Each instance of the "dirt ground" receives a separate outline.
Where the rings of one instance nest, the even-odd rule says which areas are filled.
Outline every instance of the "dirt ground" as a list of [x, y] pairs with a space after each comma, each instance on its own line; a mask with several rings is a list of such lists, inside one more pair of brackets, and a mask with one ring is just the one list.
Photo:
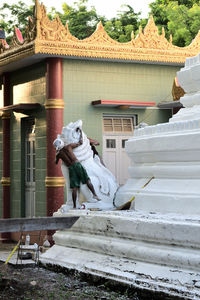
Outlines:
[[29, 267], [17, 268], [10, 265], [6, 265], [0, 264], [0, 299], [16, 299], [14, 300], [23, 299], [56, 299], [83, 300], [101, 299], [126, 300], [130, 299], [139, 300], [136, 292], [129, 296], [126, 293], [112, 290], [111, 288], [101, 282], [98, 283], [83, 281], [80, 275], [72, 274], [64, 274], [60, 272], [56, 272], [42, 268], [34, 267]]
[[0, 299], [9, 300], [20, 300], [18, 299], [31, 300], [39, 299], [46, 300], [57, 300], [105, 300], [156, 300], [172, 300], [172, 298], [164, 295], [146, 292], [125, 286], [119, 283], [114, 283], [104, 279], [95, 277], [92, 276], [54, 267], [53, 269], [49, 267], [45, 268], [41, 266], [26, 266], [5, 264], [0, 261]]
[[173, 298], [158, 294], [153, 294], [135, 290], [127, 287], [122, 287], [121, 284], [112, 284], [109, 282], [102, 279], [98, 279], [93, 280], [89, 277], [74, 273], [72, 275], [67, 271], [63, 272], [46, 269], [42, 267], [19, 267], [0, 263], [0, 299], [7, 300], [17, 300], [21, 299], [28, 300], [38, 299], [45, 300], [88, 300], [108, 300], [106, 299], [115, 300], [155, 300], [162, 299], [167, 300], [172, 300]]

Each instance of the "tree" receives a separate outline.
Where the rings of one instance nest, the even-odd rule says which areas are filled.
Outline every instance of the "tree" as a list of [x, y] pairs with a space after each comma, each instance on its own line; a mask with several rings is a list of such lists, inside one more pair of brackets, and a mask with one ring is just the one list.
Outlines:
[[107, 32], [112, 38], [121, 42], [126, 42], [130, 40], [131, 36], [131, 32], [138, 29], [138, 20], [140, 13], [136, 14], [131, 6], [127, 5], [121, 7], [125, 9], [119, 12], [116, 18], [112, 18], [111, 20], [107, 20], [105, 16], [99, 16], [96, 11], [97, 10], [93, 7], [90, 9], [87, 8], [87, 4], [88, 0], [79, 0], [78, 2], [74, 2], [73, 6], [70, 6], [66, 3], [62, 4], [63, 12], [64, 13], [58, 12], [54, 9], [51, 10], [50, 17], [54, 17], [58, 14], [63, 24], [68, 23], [70, 32], [79, 39], [83, 39], [91, 35], [95, 31], [97, 23], [101, 20]]
[[187, 8], [187, 7], [183, 5], [177, 6], [179, 5], [173, 5], [172, 9], [170, 9], [168, 13], [169, 17], [168, 27], [170, 32], [172, 32], [173, 36], [174, 43], [180, 46], [188, 46], [197, 34], [200, 28], [200, 5], [194, 4], [191, 8]]
[[[51, 19], [58, 15], [64, 25], [68, 23], [70, 32], [79, 39], [84, 39], [91, 35], [95, 31], [97, 23], [101, 20], [108, 34], [114, 39], [120, 42], [126, 42], [130, 41], [132, 32], [137, 33], [140, 24], [143, 28], [147, 23], [147, 19], [140, 19], [140, 13], [135, 13], [133, 8], [129, 5], [122, 6], [116, 17], [112, 18], [109, 20], [104, 16], [99, 16], [94, 7], [88, 8], [88, 0], [78, 0], [71, 6], [66, 3], [63, 4], [63, 12], [58, 12], [53, 6], [48, 14]], [[173, 37], [173, 44], [183, 47], [189, 45], [197, 34], [200, 27], [200, 0], [156, 0], [149, 5], [150, 9], [150, 14], [153, 15], [155, 22], [159, 29], [160, 34], [163, 26], [166, 33], [166, 38], [169, 38], [171, 33]], [[24, 35], [28, 17], [33, 15], [33, 9], [34, 5], [28, 6], [21, 0], [16, 4], [10, 5], [6, 3], [3, 3], [0, 8], [0, 27], [5, 28], [8, 44], [15, 24], [20, 29], [23, 35]], [[8, 17], [12, 14], [12, 18]]]
[[177, 1], [173, 0], [157, 0], [149, 5], [156, 24], [159, 28], [161, 33], [161, 28], [164, 27], [166, 33], [166, 37], [168, 38], [171, 33], [173, 37], [173, 44], [183, 47], [189, 45], [194, 38], [197, 34], [200, 27], [200, 0], [181, 0]]
[[[79, 39], [83, 39], [91, 35], [95, 31], [97, 24], [100, 20], [104, 23], [105, 29], [112, 38], [121, 42], [128, 42], [131, 38], [131, 32], [137, 30], [139, 25], [139, 17], [140, 13], [136, 14], [133, 9], [130, 5], [126, 5], [122, 6], [122, 11], [119, 11], [117, 17], [110, 20], [106, 20], [105, 16], [98, 16], [95, 7], [88, 8], [87, 6], [88, 0], [79, 0], [71, 6], [66, 3], [62, 4], [63, 12], [58, 12], [55, 7], [52, 7], [48, 15], [51, 20], [58, 15], [64, 25], [68, 22], [69, 29], [72, 35], [76, 36]], [[11, 33], [13, 30], [15, 24], [21, 31], [24, 35], [25, 27], [27, 21], [28, 15], [32, 16], [33, 12], [33, 5], [28, 7], [24, 2], [20, 1], [18, 2], [20, 3], [11, 5], [4, 3], [0, 8], [0, 26], [4, 28], [6, 32], [8, 42], [9, 42]], [[8, 17], [8, 15], [12, 15], [12, 19], [9, 19], [9, 21], [5, 21], [5, 17]]]
[[110, 20], [104, 21], [104, 24], [106, 32], [114, 39], [119, 41], [120, 42], [126, 42], [130, 41], [131, 37], [131, 33], [135, 31], [139, 28], [139, 19], [140, 13], [135, 13], [133, 8], [129, 5], [124, 5], [120, 7], [124, 10], [118, 12], [117, 17]]
[[86, 5], [88, 1], [89, 0], [79, 0], [79, 2], [74, 2], [74, 6], [70, 6], [66, 3], [64, 3], [62, 7], [63, 9], [63, 13], [59, 12], [56, 11], [55, 8], [52, 8], [50, 17], [53, 16], [58, 15], [60, 18], [62, 23], [65, 25], [67, 21], [71, 34], [73, 35], [80, 39], [83, 39], [89, 36], [95, 31], [96, 27], [97, 24], [100, 19], [98, 16], [94, 7], [91, 7], [91, 9], [88, 9]]
[[[33, 9], [34, 5], [28, 6], [23, 2], [19, 0], [18, 4], [14, 4], [10, 5], [4, 2], [0, 8], [0, 27], [4, 29], [6, 33], [6, 38], [9, 44], [11, 37], [11, 33], [13, 32], [14, 26], [18, 27], [21, 31], [24, 36], [25, 28], [25, 27], [27, 23], [28, 17], [33, 15]], [[12, 16], [12, 19], [9, 17]], [[5, 20], [9, 19], [8, 20], [8, 21]]]

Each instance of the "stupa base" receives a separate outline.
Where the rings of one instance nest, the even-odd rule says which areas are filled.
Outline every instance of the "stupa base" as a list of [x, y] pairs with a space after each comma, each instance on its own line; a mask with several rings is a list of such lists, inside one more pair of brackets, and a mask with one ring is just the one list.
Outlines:
[[66, 215], [79, 215], [80, 217], [70, 230], [63, 231], [59, 231], [54, 235], [55, 245], [45, 253], [41, 255], [40, 261], [44, 264], [53, 264], [58, 265], [64, 268], [72, 269], [89, 274], [102, 277], [127, 284], [133, 287], [158, 292], [162, 292], [170, 295], [184, 297], [190, 299], [195, 299], [200, 298], [200, 228], [199, 217], [192, 216], [183, 217], [175, 215], [148, 214], [131, 211], [109, 212], [71, 211]]

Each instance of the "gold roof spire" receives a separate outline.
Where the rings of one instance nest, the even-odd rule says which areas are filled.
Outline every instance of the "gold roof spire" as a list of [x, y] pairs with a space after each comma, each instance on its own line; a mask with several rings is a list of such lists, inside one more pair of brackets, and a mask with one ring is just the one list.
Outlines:
[[[96, 29], [93, 34], [89, 37], [81, 41], [84, 43], [92, 43], [97, 44], [95, 43], [104, 44], [120, 44], [119, 42], [114, 40], [109, 36], [105, 30], [101, 21], [97, 24], [97, 25]], [[79, 42], [81, 42], [80, 39]]]

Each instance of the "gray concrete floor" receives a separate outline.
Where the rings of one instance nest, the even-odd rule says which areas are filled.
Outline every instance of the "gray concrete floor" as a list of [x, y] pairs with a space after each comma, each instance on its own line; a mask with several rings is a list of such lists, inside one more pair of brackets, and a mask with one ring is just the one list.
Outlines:
[[[10, 255], [17, 244], [17, 243], [8, 244], [0, 243], [0, 261], [5, 263], [9, 256]], [[8, 263], [14, 265], [35, 265], [35, 261], [32, 259], [22, 259], [24, 260], [18, 259], [17, 261], [18, 253], [18, 249], [17, 249], [9, 260]], [[29, 252], [28, 249], [27, 252]]]

